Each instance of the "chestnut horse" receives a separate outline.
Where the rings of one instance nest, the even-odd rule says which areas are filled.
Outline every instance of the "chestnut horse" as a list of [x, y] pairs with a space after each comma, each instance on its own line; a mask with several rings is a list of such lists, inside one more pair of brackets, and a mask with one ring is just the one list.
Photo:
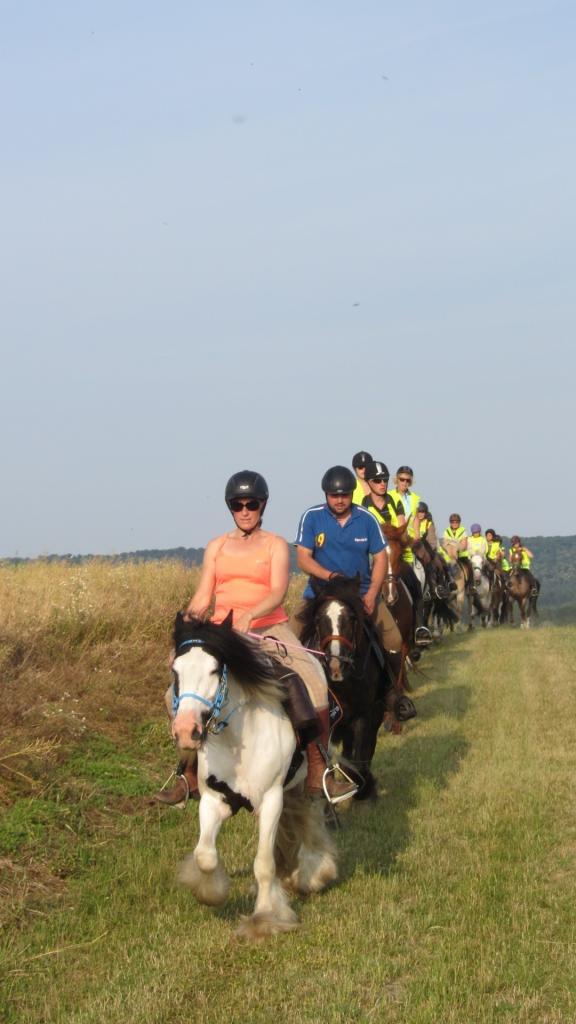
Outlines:
[[[402, 554], [409, 545], [407, 526], [394, 526], [389, 523], [383, 523], [381, 528], [388, 545], [389, 570], [397, 580], [398, 597], [396, 602], [388, 607], [399, 629], [402, 639], [402, 652], [404, 661], [408, 656], [414, 657], [414, 630], [415, 624], [413, 602], [407, 586], [402, 579], [402, 574], [406, 569], [407, 563], [403, 561]], [[404, 671], [404, 685], [406, 680]]]
[[531, 613], [537, 614], [537, 601], [539, 585], [528, 569], [523, 569], [521, 565], [523, 552], [512, 550], [510, 556], [510, 561], [512, 567], [508, 583], [508, 596], [509, 622], [513, 624], [513, 606], [515, 601], [518, 605], [521, 619], [520, 626], [526, 629], [531, 627]]

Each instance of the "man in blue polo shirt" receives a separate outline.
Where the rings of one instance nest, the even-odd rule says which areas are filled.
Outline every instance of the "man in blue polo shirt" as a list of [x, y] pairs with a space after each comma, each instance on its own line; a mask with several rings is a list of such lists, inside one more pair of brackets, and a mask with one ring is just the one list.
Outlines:
[[[312, 577], [326, 582], [334, 575], [342, 575], [353, 578], [359, 573], [361, 594], [366, 612], [373, 617], [381, 641], [388, 654], [400, 656], [402, 640], [397, 626], [381, 596], [382, 587], [388, 573], [388, 560], [385, 541], [374, 517], [363, 507], [352, 504], [352, 495], [356, 483], [354, 475], [347, 467], [334, 466], [324, 474], [321, 485], [327, 499], [324, 504], [311, 507], [301, 517], [296, 543], [298, 567]], [[309, 579], [303, 595], [305, 599], [314, 598], [314, 592]]]

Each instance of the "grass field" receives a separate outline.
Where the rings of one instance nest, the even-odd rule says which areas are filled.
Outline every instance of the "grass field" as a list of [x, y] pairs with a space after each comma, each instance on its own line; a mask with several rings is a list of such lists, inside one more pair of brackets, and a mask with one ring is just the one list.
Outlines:
[[350, 808], [337, 835], [342, 880], [324, 895], [297, 902], [300, 930], [256, 946], [234, 939], [236, 918], [250, 910], [255, 822], [240, 813], [222, 832], [220, 847], [233, 883], [229, 903], [219, 912], [200, 907], [173, 880], [178, 861], [196, 843], [197, 805], [183, 813], [151, 806], [147, 796], [166, 776], [174, 762], [162, 709], [171, 618], [193, 589], [193, 574], [176, 565], [105, 566], [97, 563], [73, 569], [52, 564], [0, 569], [1, 634], [0, 849], [2, 933], [0, 1019], [4, 1024], [96, 1024], [175, 1024], [182, 1021], [389, 1022], [393, 1024], [576, 1022], [574, 889], [576, 881], [576, 723], [574, 685], [575, 627], [546, 624], [529, 632], [504, 629], [450, 637], [426, 655], [413, 687], [419, 715], [399, 737], [381, 736], [376, 761], [382, 796], [375, 804]]

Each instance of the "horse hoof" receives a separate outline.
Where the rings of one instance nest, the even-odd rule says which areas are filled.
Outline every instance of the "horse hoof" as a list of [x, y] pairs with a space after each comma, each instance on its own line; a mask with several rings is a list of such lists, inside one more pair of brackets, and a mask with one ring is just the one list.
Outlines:
[[281, 915], [277, 916], [272, 913], [256, 913], [249, 917], [245, 916], [241, 917], [240, 922], [235, 933], [238, 938], [249, 941], [258, 941], [265, 938], [291, 931], [298, 927], [298, 920], [295, 913], [289, 908], [285, 908]]

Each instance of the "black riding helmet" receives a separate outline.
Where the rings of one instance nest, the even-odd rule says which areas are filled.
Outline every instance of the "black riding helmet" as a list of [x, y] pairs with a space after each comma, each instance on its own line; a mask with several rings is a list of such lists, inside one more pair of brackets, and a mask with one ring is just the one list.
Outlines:
[[385, 477], [388, 481], [390, 474], [388, 468], [385, 463], [375, 460], [371, 460], [366, 465], [365, 478], [368, 482], [379, 476]]
[[362, 468], [372, 461], [372, 456], [366, 451], [360, 451], [355, 454], [352, 459], [352, 465], [354, 469]]
[[356, 479], [350, 468], [343, 466], [334, 466], [327, 470], [322, 479], [321, 485], [322, 489], [325, 494], [350, 494], [355, 490], [356, 484]]
[[256, 471], [246, 470], [242, 470], [232, 475], [226, 484], [225, 493], [225, 499], [226, 503], [230, 508], [230, 503], [233, 499], [242, 498], [254, 498], [262, 502], [267, 502], [269, 495], [268, 486], [263, 476]]

